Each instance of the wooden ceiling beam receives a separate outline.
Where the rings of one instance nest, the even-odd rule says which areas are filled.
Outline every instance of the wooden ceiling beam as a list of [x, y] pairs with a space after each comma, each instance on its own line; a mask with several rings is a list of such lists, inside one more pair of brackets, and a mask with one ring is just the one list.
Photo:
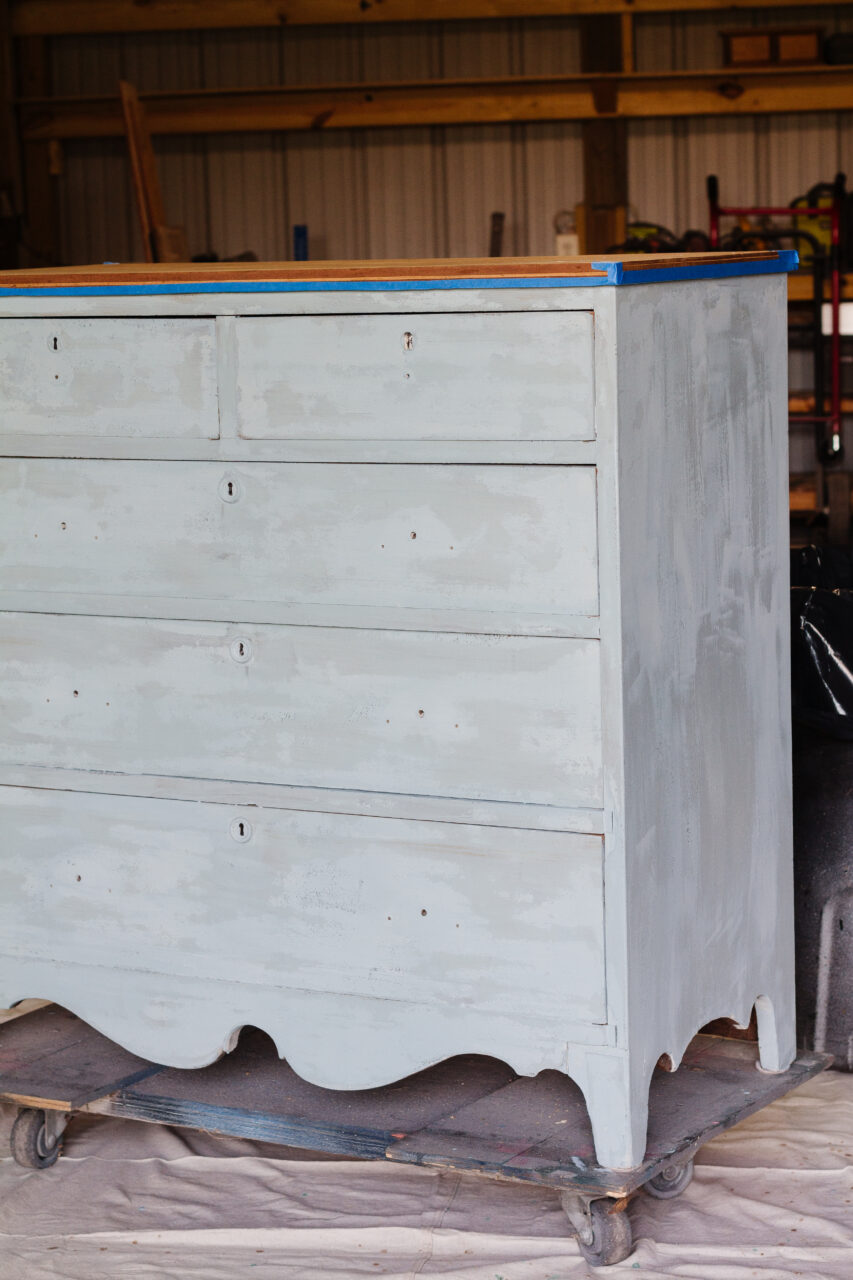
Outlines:
[[[143, 0], [11, 0], [11, 26], [14, 35], [74, 35], [107, 33], [271, 27], [328, 24], [374, 25], [380, 23], [472, 19], [497, 19], [605, 14], [700, 11], [790, 7], [801, 9], [818, 6], [822, 0], [596, 0]], [[851, 4], [853, 0], [835, 0], [836, 4]]]
[[[606, 74], [557, 79], [533, 78], [310, 87], [141, 94], [152, 134], [177, 135], [264, 131], [296, 131], [422, 125], [485, 124], [510, 122], [699, 116], [740, 116], [758, 114], [853, 110], [853, 76], [848, 68], [796, 68], [730, 73], [715, 71], [656, 74]], [[119, 96], [95, 98], [24, 100], [19, 105], [23, 138], [27, 141], [122, 136], [124, 129]]]

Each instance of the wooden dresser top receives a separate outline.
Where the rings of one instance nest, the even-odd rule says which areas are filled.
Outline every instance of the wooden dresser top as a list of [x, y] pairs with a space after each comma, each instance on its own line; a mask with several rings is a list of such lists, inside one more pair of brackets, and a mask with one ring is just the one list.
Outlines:
[[290, 262], [236, 262], [171, 264], [108, 264], [0, 272], [0, 297], [24, 293], [34, 295], [164, 293], [408, 289], [622, 285], [786, 272], [797, 267], [796, 253], [770, 250], [761, 252], [611, 256], [487, 258]]

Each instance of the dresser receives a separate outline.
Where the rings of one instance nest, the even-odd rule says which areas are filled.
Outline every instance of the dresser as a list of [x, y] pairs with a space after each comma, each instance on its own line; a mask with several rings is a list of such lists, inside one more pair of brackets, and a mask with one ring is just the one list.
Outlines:
[[519, 1075], [566, 1072], [584, 1092], [602, 1165], [630, 1168], [644, 1155], [650, 1075], [661, 1058], [673, 1070], [696, 1031], [715, 1017], [746, 1024], [756, 1006], [762, 1067], [783, 1070], [794, 1057], [787, 545], [786, 275], [794, 254], [82, 268], [0, 274], [0, 805], [2, 809], [0, 1004], [37, 996], [58, 1002], [137, 1055], [177, 1067], [202, 1067], [233, 1047], [244, 1024], [264, 1029], [297, 1073], [324, 1087], [355, 1090], [386, 1084], [454, 1055], [477, 1053], [505, 1060]]

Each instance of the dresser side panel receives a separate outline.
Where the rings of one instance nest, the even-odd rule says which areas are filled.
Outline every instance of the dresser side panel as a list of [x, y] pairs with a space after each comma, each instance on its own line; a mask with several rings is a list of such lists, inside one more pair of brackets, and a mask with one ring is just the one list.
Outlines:
[[620, 528], [628, 911], [629, 1041], [634, 1073], [650, 1073], [657, 1056], [667, 1051], [677, 1063], [687, 1042], [707, 1021], [724, 1015], [745, 1023], [759, 996], [759, 1026], [770, 1030], [761, 1054], [786, 1066], [794, 1051], [787, 486], [786, 292], [784, 278], [648, 286], [624, 292], [618, 300]]

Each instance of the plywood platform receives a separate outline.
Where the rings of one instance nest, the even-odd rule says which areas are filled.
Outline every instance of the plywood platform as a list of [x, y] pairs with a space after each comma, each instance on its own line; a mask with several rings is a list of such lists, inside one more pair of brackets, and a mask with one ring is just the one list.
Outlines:
[[270, 1040], [262, 1033], [248, 1028], [235, 1051], [207, 1069], [187, 1071], [168, 1069], [135, 1058], [65, 1011], [50, 1005], [0, 1027], [0, 1100], [50, 1110], [76, 1111], [175, 1125], [336, 1154], [477, 1171], [493, 1176], [616, 1197], [629, 1194], [673, 1161], [685, 1162], [704, 1143], [821, 1071], [829, 1062], [825, 1055], [804, 1054], [783, 1074], [756, 1071], [756, 1046], [753, 1042], [703, 1035], [695, 1038], [678, 1072], [657, 1071], [652, 1082], [648, 1149], [643, 1164], [630, 1171], [606, 1170], [595, 1163], [589, 1119], [578, 1087], [558, 1072], [547, 1071], [534, 1078], [519, 1078], [503, 1063], [481, 1056], [456, 1057], [385, 1088], [352, 1092], [327, 1090], [308, 1084], [277, 1058]]

